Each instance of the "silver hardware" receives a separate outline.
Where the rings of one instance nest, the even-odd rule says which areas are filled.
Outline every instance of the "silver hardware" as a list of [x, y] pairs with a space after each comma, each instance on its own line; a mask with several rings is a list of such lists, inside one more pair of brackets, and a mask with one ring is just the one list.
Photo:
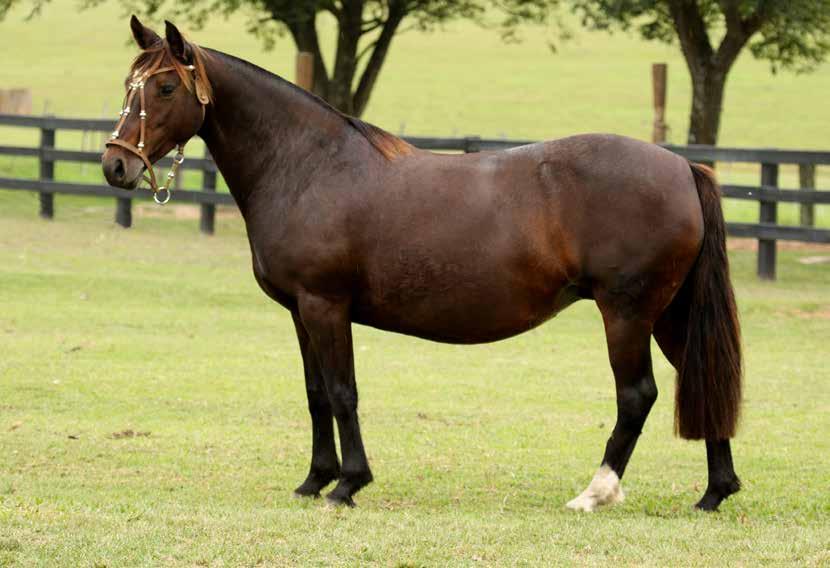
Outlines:
[[142, 120], [144, 120], [145, 119], [147, 115], [145, 111], [143, 110], [141, 110], [139, 115]]
[[137, 146], [140, 149], [144, 148], [144, 144], [143, 142], [139, 142]]
[[120, 131], [116, 130], [112, 132], [111, 137], [112, 139], [118, 138], [119, 134], [119, 132]]
[[127, 107], [122, 111], [124, 115], [129, 115], [130, 111], [130, 109], [131, 108]]
[[[163, 188], [153, 194], [153, 198], [156, 203], [160, 205], [163, 205], [170, 201], [171, 193], [167, 188]], [[159, 193], [162, 193], [163, 191], [166, 195], [164, 199], [159, 199]]]
[[169, 171], [167, 176], [170, 180], [171, 179], [175, 178], [175, 173], [173, 171]]

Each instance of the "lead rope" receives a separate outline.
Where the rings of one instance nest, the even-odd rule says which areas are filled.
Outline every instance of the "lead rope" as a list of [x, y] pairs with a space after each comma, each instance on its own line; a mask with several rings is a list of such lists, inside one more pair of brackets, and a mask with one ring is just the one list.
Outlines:
[[[158, 185], [152, 164], [143, 152], [145, 144], [145, 124], [147, 116], [145, 109], [145, 97], [144, 88], [147, 81], [151, 76], [176, 69], [172, 66], [160, 68], [161, 59], [155, 65], [143, 73], [139, 75], [138, 71], [135, 72], [128, 91], [125, 97], [124, 107], [119, 113], [119, 120], [106, 146], [115, 145], [123, 148], [135, 154], [144, 162], [148, 175], [143, 176], [153, 192], [153, 199], [158, 205], [163, 205], [170, 201], [172, 194], [170, 186], [176, 176], [178, 169], [184, 161], [184, 151], [186, 143], [177, 144], [177, 152], [173, 159], [173, 163], [163, 186]], [[136, 93], [139, 93], [140, 118], [140, 135], [138, 145], [135, 146], [123, 140], [119, 139], [120, 131], [129, 115]], [[205, 108], [206, 102], [198, 93], [199, 89], [196, 86], [199, 77], [194, 77], [194, 88], [197, 92], [197, 99], [201, 104], [203, 120], [206, 112]], [[187, 69], [195, 73], [194, 65], [187, 65]], [[160, 193], [165, 196], [160, 198]]]

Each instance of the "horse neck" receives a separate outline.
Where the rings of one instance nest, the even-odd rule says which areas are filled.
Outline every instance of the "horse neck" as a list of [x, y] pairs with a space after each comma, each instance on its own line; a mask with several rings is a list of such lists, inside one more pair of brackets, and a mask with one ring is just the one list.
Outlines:
[[265, 200], [270, 202], [306, 189], [312, 175], [317, 175], [329, 160], [349, 146], [345, 141], [355, 136], [342, 116], [291, 84], [215, 51], [211, 51], [205, 68], [213, 90], [213, 100], [208, 108], [204, 124], [199, 133], [206, 143], [232, 194], [244, 215], [248, 209]]

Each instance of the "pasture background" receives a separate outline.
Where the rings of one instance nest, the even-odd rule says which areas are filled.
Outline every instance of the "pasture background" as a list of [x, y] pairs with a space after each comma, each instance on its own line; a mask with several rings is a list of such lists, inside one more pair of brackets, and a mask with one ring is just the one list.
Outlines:
[[[661, 60], [669, 63], [667, 122], [670, 126], [669, 141], [685, 144], [690, 97], [688, 71], [677, 47], [645, 42], [627, 34], [587, 33], [571, 22], [574, 39], [560, 45], [559, 54], [552, 54], [547, 45], [553, 34], [541, 28], [525, 27], [519, 44], [504, 44], [496, 32], [460, 21], [430, 35], [411, 31], [396, 38], [364, 118], [395, 133], [434, 136], [476, 135], [517, 139], [548, 139], [597, 130], [649, 139], [652, 125], [650, 65]], [[31, 86], [35, 113], [48, 112], [60, 116], [114, 118], [123, 96], [123, 77], [136, 51], [125, 16], [114, 1], [83, 12], [73, 0], [53, 0], [38, 18], [24, 22], [25, 9], [16, 8], [0, 24], [0, 87]], [[768, 65], [745, 54], [738, 60], [728, 82], [720, 143], [725, 146], [828, 149], [830, 117], [830, 63], [809, 74], [771, 73]], [[237, 16], [228, 21], [218, 18], [190, 36], [198, 43], [240, 56], [291, 80], [294, 76], [295, 48], [287, 37], [266, 53], [256, 39], [244, 32], [244, 17]], [[102, 182], [99, 169], [92, 164], [57, 163], [56, 178], [62, 181]], [[757, 185], [760, 175], [758, 164], [720, 164], [719, 173], [723, 182]], [[37, 178], [35, 158], [0, 157], [0, 175]], [[0, 143], [37, 146], [40, 134], [34, 129], [0, 127]], [[730, 200], [726, 204], [727, 219], [740, 222], [758, 222], [758, 205]], [[58, 132], [57, 147], [79, 150], [84, 142], [78, 132]], [[798, 223], [798, 205], [780, 204], [779, 223]], [[781, 169], [781, 187], [798, 187], [797, 170], [786, 166]], [[816, 225], [830, 228], [830, 212], [826, 206], [816, 209]], [[830, 168], [819, 167], [816, 183], [821, 188], [830, 188]], [[331, 52], [333, 44], [333, 25], [323, 20], [323, 42]], [[193, 173], [184, 175], [185, 187], [199, 187], [200, 175]], [[103, 143], [102, 133], [86, 140], [87, 149], [99, 148]], [[188, 156], [201, 155], [201, 141], [195, 140], [188, 145]], [[0, 205], [25, 198], [0, 194]], [[77, 200], [58, 198], [58, 216], [66, 204]]]
[[[815, 250], [780, 250], [778, 283], [757, 282], [752, 251], [731, 252], [746, 347], [747, 379], [744, 425], [735, 444], [736, 467], [745, 487], [715, 515], [700, 515], [689, 508], [706, 486], [703, 446], [671, 437], [673, 375], [655, 348], [655, 370], [661, 393], [623, 483], [629, 498], [622, 506], [593, 515], [575, 515], [562, 506], [589, 482], [614, 422], [614, 395], [600, 318], [591, 303], [578, 304], [547, 325], [513, 340], [485, 346], [453, 347], [357, 327], [355, 344], [363, 429], [376, 482], [359, 494], [357, 511], [327, 509], [320, 501], [295, 501], [289, 495], [306, 473], [310, 439], [300, 362], [288, 313], [264, 298], [253, 281], [244, 229], [236, 214], [221, 214], [215, 237], [200, 236], [190, 208], [135, 205], [135, 227], [126, 232], [112, 225], [111, 201], [57, 196], [54, 222], [37, 220], [35, 193], [0, 192], [0, 565], [305, 565], [640, 564], [663, 565], [779, 564], [826, 565], [830, 562], [828, 349], [830, 326], [830, 265], [798, 262]], [[547, 52], [544, 31], [527, 29], [524, 44], [505, 46], [495, 33], [455, 23], [435, 35], [409, 34], [398, 37], [365, 118], [396, 133], [550, 138], [586, 131], [608, 131], [646, 138], [651, 128], [649, 64], [670, 62], [668, 119], [673, 142], [684, 142], [690, 91], [685, 66], [674, 48], [641, 42], [628, 36], [580, 33], [555, 56]], [[121, 10], [110, 4], [81, 13], [74, 2], [55, 0], [30, 24], [15, 11], [0, 26], [0, 85], [33, 87], [36, 109], [69, 116], [99, 116], [106, 102], [112, 116], [122, 94], [121, 80], [134, 51]], [[806, 76], [771, 75], [766, 65], [743, 57], [729, 80], [721, 141], [723, 145], [828, 149], [830, 66]], [[245, 58], [292, 78], [294, 48], [286, 41], [268, 54], [236, 22], [214, 22], [193, 37], [201, 43]], [[101, 180], [97, 167], [59, 164], [58, 178]], [[35, 160], [0, 161], [1, 175], [37, 175]], [[0, 144], [37, 144], [36, 133], [0, 128]], [[719, 168], [726, 180], [756, 183], [757, 167]], [[729, 202], [728, 213], [733, 220], [757, 220], [757, 204]], [[58, 145], [79, 148], [80, 136], [59, 133]], [[796, 207], [780, 207], [782, 221], [795, 222]], [[781, 183], [793, 186], [793, 169], [784, 169]], [[830, 225], [825, 207], [818, 207], [820, 225]], [[119, 437], [125, 430], [149, 435]], [[824, 168], [818, 185], [829, 186]]]
[[[613, 381], [607, 362], [601, 319], [592, 303], [579, 303], [544, 326], [515, 339], [484, 346], [446, 346], [356, 326], [356, 360], [364, 435], [376, 482], [357, 495], [358, 510], [330, 510], [320, 501], [295, 500], [290, 493], [306, 474], [310, 437], [301, 367], [289, 315], [255, 288], [243, 226], [236, 217], [221, 217], [216, 237], [199, 236], [194, 221], [145, 216], [128, 232], [100, 221], [100, 211], [83, 211], [45, 224], [25, 210], [0, 210], [0, 565], [123, 566], [383, 565], [394, 566], [590, 564], [595, 565], [758, 565], [769, 564], [828, 565], [830, 544], [827, 340], [830, 335], [830, 264], [804, 265], [797, 260], [814, 252], [781, 250], [778, 283], [761, 283], [755, 277], [753, 251], [731, 253], [746, 348], [746, 399], [743, 426], [735, 443], [735, 464], [745, 488], [712, 516], [690, 509], [707, 483], [704, 447], [672, 437], [673, 373], [655, 347], [656, 377], [661, 393], [624, 479], [628, 500], [619, 507], [587, 516], [562, 507], [591, 480], [615, 417]], [[149, 435], [118, 438], [126, 429]]]
[[[669, 62], [669, 94], [667, 114], [671, 142], [685, 143], [690, 99], [690, 81], [678, 47], [645, 42], [626, 34], [611, 35], [583, 32], [573, 20], [574, 40], [560, 45], [559, 55], [551, 54], [546, 43], [553, 36], [545, 29], [526, 27], [520, 44], [504, 44], [497, 33], [463, 22], [447, 25], [444, 31], [432, 34], [408, 32], [396, 38], [364, 119], [395, 132], [435, 136], [476, 134], [489, 137], [548, 139], [583, 132], [608, 131], [640, 138], [651, 137], [651, 62]], [[109, 2], [93, 10], [79, 11], [75, 0], [53, 0], [36, 20], [24, 22], [22, 8], [12, 11], [0, 27], [0, 52], [5, 55], [0, 76], [2, 86], [29, 86], [33, 89], [35, 110], [40, 113], [48, 99], [48, 111], [61, 116], [100, 117], [104, 103], [109, 105], [107, 116], [114, 117], [123, 96], [123, 78], [136, 49], [131, 39], [127, 20], [117, 3]], [[824, 149], [828, 147], [830, 63], [810, 75], [772, 74], [768, 65], [743, 54], [729, 77], [720, 145]], [[195, 42], [239, 56], [293, 80], [295, 47], [287, 37], [271, 52], [264, 52], [257, 40], [245, 32], [241, 15], [227, 22], [217, 17], [203, 30], [190, 33]], [[333, 27], [325, 24], [324, 47], [329, 53], [333, 45]]]

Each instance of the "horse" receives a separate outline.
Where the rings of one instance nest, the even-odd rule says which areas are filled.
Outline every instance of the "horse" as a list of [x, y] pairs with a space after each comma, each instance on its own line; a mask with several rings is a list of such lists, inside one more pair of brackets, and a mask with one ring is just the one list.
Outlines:
[[[157, 200], [169, 199], [168, 184], [158, 187], [151, 165], [178, 146], [174, 169], [183, 158], [184, 144], [196, 135], [204, 140], [241, 212], [250, 245], [254, 278], [264, 293], [291, 312], [302, 359], [312, 432], [310, 470], [294, 494], [317, 497], [331, 482], [337, 482], [326, 498], [335, 505], [354, 506], [354, 494], [373, 480], [360, 431], [351, 328], [354, 323], [440, 342], [468, 344], [498, 341], [537, 327], [577, 300], [593, 300], [601, 312], [616, 389], [617, 417], [599, 468], [586, 489], [566, 506], [584, 512], [623, 501], [621, 480], [657, 393], [650, 354], [651, 336], [677, 371], [674, 432], [684, 439], [705, 440], [709, 482], [696, 507], [711, 512], [741, 487], [734, 470], [730, 442], [738, 425], [742, 382], [740, 330], [726, 249], [720, 190], [712, 171], [655, 145], [615, 135], [585, 134], [501, 151], [454, 155], [425, 152], [381, 129], [336, 110], [321, 99], [246, 61], [191, 43], [168, 21], [163, 39], [133, 16], [129, 25], [141, 51], [132, 64], [126, 83], [129, 93], [117, 127], [102, 156], [103, 174], [113, 187], [135, 189], [146, 170]], [[335, 449], [335, 421], [339, 435], [342, 464]]]

